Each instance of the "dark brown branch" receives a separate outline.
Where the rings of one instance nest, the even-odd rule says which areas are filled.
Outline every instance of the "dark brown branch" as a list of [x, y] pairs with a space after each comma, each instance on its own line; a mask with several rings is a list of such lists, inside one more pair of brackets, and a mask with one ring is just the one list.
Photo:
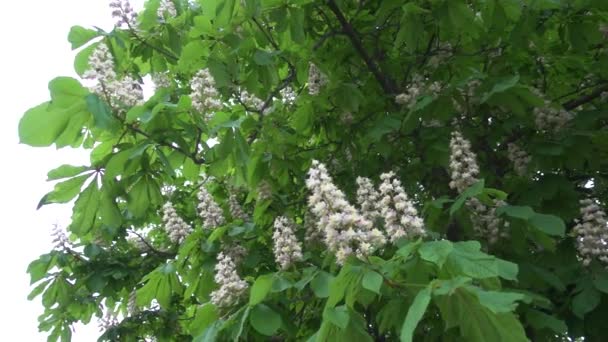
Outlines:
[[562, 105], [567, 110], [571, 110], [576, 108], [582, 105], [592, 101], [597, 98], [601, 96], [601, 94], [608, 91], [608, 84], [605, 84], [595, 89], [592, 93], [574, 99], [567, 102]]
[[161, 257], [171, 257], [171, 258], [175, 257], [175, 254], [162, 251], [156, 249], [148, 243], [148, 241], [141, 235], [135, 231], [134, 230], [130, 230], [130, 232], [136, 235], [146, 246], [149, 250], [158, 255]]
[[334, 0], [328, 0], [327, 5], [334, 14], [340, 23], [345, 33], [351, 41], [354, 47], [376, 79], [380, 84], [385, 93], [389, 94], [393, 94], [397, 93], [394, 83], [390, 78], [382, 73], [378, 66], [365, 50], [357, 32], [344, 16], [337, 5]]
[[196, 164], [200, 165], [205, 163], [205, 159], [198, 157], [196, 152], [197, 148], [195, 146], [195, 152], [191, 153], [188, 151], [175, 144], [164, 141], [157, 141], [153, 139], [149, 134], [145, 132], [133, 125], [127, 125], [127, 128], [134, 132], [143, 136], [149, 139], [153, 142], [159, 145], [167, 147], [172, 149], [180, 153], [190, 159]]

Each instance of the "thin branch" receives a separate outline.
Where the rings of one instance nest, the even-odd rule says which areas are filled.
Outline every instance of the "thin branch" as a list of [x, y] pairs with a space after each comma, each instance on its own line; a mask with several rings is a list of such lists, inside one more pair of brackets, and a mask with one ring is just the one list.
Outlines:
[[601, 96], [601, 94], [608, 91], [608, 84], [604, 84], [593, 91], [589, 94], [576, 98], [567, 102], [562, 105], [567, 110], [571, 110], [592, 101], [597, 98]]
[[137, 34], [135, 29], [129, 24], [129, 21], [127, 21], [128, 27], [131, 34], [140, 42], [145, 45], [162, 54], [166, 57], [174, 61], [174, 62], [178, 61], [179, 57], [174, 54], [170, 51], [160, 47], [151, 44], [142, 37]]
[[367, 66], [381, 86], [385, 93], [390, 94], [394, 94], [397, 92], [393, 81], [387, 76], [383, 74], [376, 63], [372, 59], [364, 48], [357, 32], [344, 16], [337, 5], [334, 0], [328, 0], [327, 5], [334, 14], [340, 23], [345, 33], [350, 39], [353, 45]]
[[152, 139], [151, 135], [132, 125], [127, 125], [127, 128], [134, 132], [143, 136], [158, 144], [159, 145], [167, 147], [172, 149], [182, 154], [193, 161], [196, 164], [200, 165], [205, 163], [205, 159], [197, 156], [197, 149], [195, 146], [195, 152], [191, 153], [188, 151], [175, 144], [164, 141], [157, 141]]
[[162, 257], [175, 257], [175, 254], [162, 251], [156, 249], [148, 243], [148, 241], [141, 235], [135, 231], [133, 230], [128, 230], [132, 233], [138, 237], [146, 246], [149, 250]]

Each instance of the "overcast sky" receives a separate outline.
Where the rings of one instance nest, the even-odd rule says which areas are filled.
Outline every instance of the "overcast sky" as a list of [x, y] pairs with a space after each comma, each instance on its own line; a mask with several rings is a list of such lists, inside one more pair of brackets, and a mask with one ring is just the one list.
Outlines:
[[[68, 224], [71, 213], [71, 205], [52, 205], [36, 211], [36, 206], [40, 198], [53, 187], [45, 181], [47, 171], [62, 164], [87, 164], [88, 154], [82, 151], [68, 149], [36, 148], [18, 144], [17, 125], [22, 113], [29, 108], [49, 99], [47, 82], [57, 76], [76, 76], [73, 70], [73, 53], [66, 38], [71, 25], [97, 26], [110, 31], [113, 24], [107, 0], [31, 0], [27, 1], [5, 1], [2, 6], [4, 15], [0, 23], [0, 40], [2, 44], [0, 59], [0, 175], [1, 188], [0, 204], [2, 219], [1, 237], [2, 241], [1, 256], [0, 318], [2, 323], [2, 338], [7, 341], [46, 341], [46, 334], [37, 333], [37, 317], [44, 310], [39, 302], [28, 302], [26, 298], [29, 292], [29, 278], [25, 272], [29, 262], [51, 249], [50, 229], [53, 223]], [[96, 321], [90, 327], [79, 327], [72, 341], [96, 341], [97, 333]], [[131, 0], [132, 5], [137, 9], [141, 8], [143, 0]]]

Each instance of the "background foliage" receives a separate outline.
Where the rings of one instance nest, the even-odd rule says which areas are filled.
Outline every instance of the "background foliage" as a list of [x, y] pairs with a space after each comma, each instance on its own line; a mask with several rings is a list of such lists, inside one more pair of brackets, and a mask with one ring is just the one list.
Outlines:
[[[274, 340], [345, 341], [423, 340], [427, 341], [558, 341], [579, 337], [600, 342], [608, 306], [608, 274], [598, 259], [584, 267], [577, 253], [574, 230], [582, 198], [607, 199], [607, 143], [605, 96], [608, 65], [606, 54], [608, 3], [602, 0], [387, 0], [383, 1], [237, 0], [172, 1], [177, 15], [158, 14], [160, 0], [149, 0], [134, 24], [107, 32], [75, 25], [67, 37], [78, 53], [73, 66], [82, 77], [89, 68], [89, 58], [101, 41], [109, 47], [118, 77], [129, 76], [141, 84], [150, 75], [166, 73], [171, 82], [140, 104], [119, 108], [72, 78], [59, 77], [49, 82], [50, 100], [27, 111], [18, 126], [22, 144], [82, 148], [92, 151], [89, 166], [62, 165], [47, 174], [55, 188], [41, 199], [39, 206], [75, 200], [68, 242], [29, 264], [33, 287], [31, 298], [42, 296], [41, 330], [50, 332], [49, 340], [70, 340], [70, 324], [115, 312], [119, 320], [102, 330], [100, 340], [136, 341], [154, 336], [158, 341]], [[337, 184], [354, 203], [358, 175], [378, 181], [379, 174], [394, 170], [423, 216], [429, 237], [390, 245], [363, 261], [352, 257], [341, 267], [322, 243], [304, 244], [305, 229], [297, 230], [305, 260], [286, 270], [280, 270], [273, 257], [272, 225], [276, 216], [286, 216], [303, 225], [307, 209], [306, 173], [314, 159], [324, 162]], [[217, 308], [208, 299], [213, 290], [216, 255], [229, 244], [245, 247], [248, 254], [238, 266], [238, 273], [249, 285], [246, 297], [233, 307]], [[449, 188], [450, 135], [457, 126], [470, 142], [480, 165], [482, 180], [460, 194]], [[487, 203], [494, 197], [508, 202], [496, 214], [510, 223], [510, 236], [492, 245], [474, 231], [466, 200], [474, 197]], [[190, 80], [202, 68], [208, 68], [225, 105], [208, 119], [192, 107]], [[226, 213], [227, 224], [213, 230], [204, 229], [197, 213], [197, 189], [206, 186]], [[194, 230], [181, 244], [172, 243], [162, 225], [161, 206], [169, 200]], [[540, 109], [553, 107], [573, 115], [561, 129], [542, 129], [535, 120]], [[507, 150], [508, 143], [517, 143], [531, 158], [526, 172], [517, 172]], [[309, 71], [312, 62], [327, 78], [318, 95], [310, 95]], [[228, 197], [235, 194], [250, 218], [231, 220]], [[262, 100], [256, 109], [238, 100], [243, 89]], [[138, 312], [127, 313], [128, 300], [134, 290]], [[289, 86], [298, 95], [293, 103], [280, 94]], [[414, 94], [407, 105], [394, 101], [398, 94]], [[261, 184], [272, 192], [270, 199], [259, 195]], [[142, 237], [144, 250], [132, 241]]]

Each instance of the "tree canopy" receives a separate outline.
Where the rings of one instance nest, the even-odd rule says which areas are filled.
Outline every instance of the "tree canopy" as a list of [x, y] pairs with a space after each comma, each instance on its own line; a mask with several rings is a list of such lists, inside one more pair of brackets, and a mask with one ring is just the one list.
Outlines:
[[80, 78], [58, 77], [49, 82], [50, 100], [25, 112], [18, 127], [22, 144], [89, 149], [88, 165], [61, 165], [47, 173], [55, 188], [41, 198], [39, 206], [74, 202], [68, 232], [54, 228], [55, 248], [30, 264], [32, 299], [41, 296], [44, 308], [38, 328], [49, 333], [49, 341], [70, 341], [72, 324], [100, 319], [100, 341], [488, 341], [605, 341], [604, 320], [608, 312], [608, 223], [604, 209], [608, 199], [608, 57], [608, 2], [604, 0], [196, 0], [149, 0], [138, 14], [126, 0], [111, 0], [109, 12], [117, 21], [112, 31], [74, 25], [67, 38], [77, 52], [73, 66]]

